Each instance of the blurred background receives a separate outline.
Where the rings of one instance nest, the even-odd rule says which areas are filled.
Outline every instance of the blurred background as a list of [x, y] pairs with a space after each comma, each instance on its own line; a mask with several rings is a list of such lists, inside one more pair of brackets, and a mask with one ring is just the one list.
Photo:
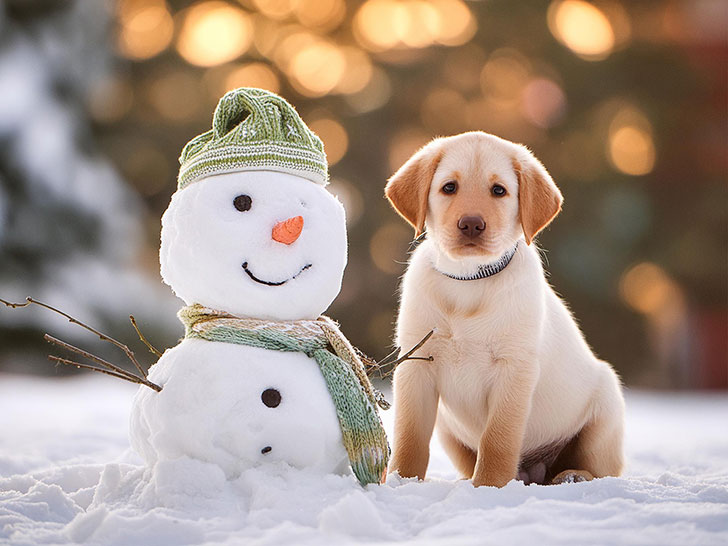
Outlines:
[[[329, 311], [354, 344], [378, 359], [390, 351], [398, 290], [413, 233], [382, 198], [385, 181], [417, 148], [435, 136], [480, 129], [528, 145], [550, 171], [566, 198], [563, 212], [540, 238], [552, 284], [569, 304], [597, 355], [612, 362], [628, 385], [656, 388], [728, 388], [728, 4], [723, 0], [658, 1], [506, 0], [205, 0], [194, 2], [154, 0], [0, 0], [0, 297], [20, 302], [30, 294], [130, 343], [147, 364], [155, 360], [138, 341], [126, 318], [133, 312], [148, 338], [160, 348], [174, 345], [183, 332], [174, 315], [181, 304], [161, 282], [158, 271], [159, 220], [175, 188], [179, 151], [188, 140], [209, 128], [214, 107], [224, 91], [241, 86], [259, 86], [284, 95], [325, 143], [332, 179], [330, 189], [344, 202], [348, 215], [350, 257], [341, 294]], [[88, 334], [41, 309], [0, 309], [0, 371], [59, 375], [78, 371], [54, 368], [44, 358], [50, 348], [41, 339], [45, 330], [123, 363], [123, 354], [111, 352]]]

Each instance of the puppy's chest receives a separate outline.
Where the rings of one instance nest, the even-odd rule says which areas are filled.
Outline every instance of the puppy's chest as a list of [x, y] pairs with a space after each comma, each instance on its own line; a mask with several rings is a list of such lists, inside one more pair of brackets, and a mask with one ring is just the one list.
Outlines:
[[444, 318], [439, 321], [430, 347], [438, 375], [446, 377], [456, 375], [462, 380], [469, 376], [477, 377], [480, 382], [491, 373], [497, 373], [498, 366], [502, 365], [505, 348], [504, 337], [500, 335], [499, 328], [489, 328], [482, 324], [484, 319], [472, 317], [468, 320]]

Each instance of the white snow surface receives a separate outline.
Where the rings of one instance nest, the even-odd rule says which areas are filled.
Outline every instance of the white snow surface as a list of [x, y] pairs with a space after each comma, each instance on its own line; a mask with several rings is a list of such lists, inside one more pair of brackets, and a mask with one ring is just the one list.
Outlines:
[[[278, 464], [246, 470], [237, 478], [229, 481], [219, 467], [183, 457], [158, 464], [150, 471], [128, 447], [127, 424], [135, 387], [110, 378], [90, 376], [67, 379], [45, 379], [0, 375], [0, 544], [63, 544], [76, 543], [114, 545], [247, 544], [380, 544], [391, 543], [436, 545], [485, 544], [604, 544], [715, 545], [728, 543], [728, 395], [627, 392], [627, 471], [624, 477], [555, 486], [526, 486], [515, 480], [503, 488], [473, 488], [469, 482], [458, 479], [439, 445], [433, 440], [429, 477], [424, 483], [390, 476], [386, 485], [361, 488], [352, 475], [323, 475]], [[386, 427], [391, 432], [391, 411], [383, 413]]]

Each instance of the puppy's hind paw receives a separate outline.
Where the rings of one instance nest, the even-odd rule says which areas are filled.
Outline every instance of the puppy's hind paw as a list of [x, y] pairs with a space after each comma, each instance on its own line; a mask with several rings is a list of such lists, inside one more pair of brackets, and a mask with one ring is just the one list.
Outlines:
[[551, 480], [551, 484], [556, 485], [564, 483], [576, 483], [594, 480], [594, 476], [590, 472], [583, 470], [565, 470], [558, 474]]

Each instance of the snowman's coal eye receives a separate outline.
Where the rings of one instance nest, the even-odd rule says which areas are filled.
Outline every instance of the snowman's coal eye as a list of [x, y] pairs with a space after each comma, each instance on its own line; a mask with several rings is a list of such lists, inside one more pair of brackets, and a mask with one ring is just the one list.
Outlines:
[[237, 210], [242, 212], [250, 210], [252, 204], [252, 200], [250, 196], [246, 195], [238, 195], [233, 201], [234, 206]]
[[269, 388], [262, 392], [261, 397], [262, 402], [268, 407], [273, 408], [277, 407], [281, 401], [281, 395], [279, 391], [273, 388]]

